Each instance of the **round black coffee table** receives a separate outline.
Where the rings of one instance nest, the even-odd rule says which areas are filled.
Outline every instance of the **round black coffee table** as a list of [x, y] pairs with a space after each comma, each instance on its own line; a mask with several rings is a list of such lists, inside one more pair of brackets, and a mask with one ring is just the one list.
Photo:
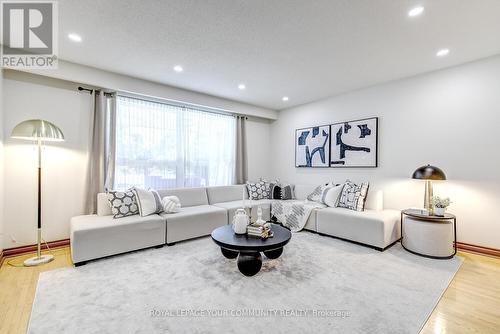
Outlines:
[[270, 259], [275, 259], [282, 255], [283, 247], [291, 240], [291, 232], [287, 229], [281, 226], [272, 223], [271, 229], [274, 235], [272, 238], [262, 239], [235, 234], [231, 225], [225, 225], [214, 230], [211, 235], [214, 242], [221, 247], [221, 252], [226, 258], [233, 259], [238, 257], [238, 267], [241, 273], [247, 276], [252, 276], [256, 274], [260, 271], [262, 264], [262, 258], [260, 252], [263, 252], [266, 257]]

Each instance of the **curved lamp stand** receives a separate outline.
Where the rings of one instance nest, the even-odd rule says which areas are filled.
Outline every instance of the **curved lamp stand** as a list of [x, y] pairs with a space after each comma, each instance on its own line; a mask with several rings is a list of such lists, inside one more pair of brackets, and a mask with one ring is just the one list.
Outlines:
[[41, 242], [42, 238], [41, 227], [41, 183], [42, 141], [64, 141], [64, 136], [61, 130], [56, 126], [48, 121], [40, 120], [28, 120], [18, 124], [13, 130], [11, 136], [12, 138], [30, 140], [36, 140], [38, 148], [38, 188], [37, 233], [37, 256], [24, 261], [24, 266], [35, 266], [47, 263], [54, 259], [54, 255], [41, 255]]

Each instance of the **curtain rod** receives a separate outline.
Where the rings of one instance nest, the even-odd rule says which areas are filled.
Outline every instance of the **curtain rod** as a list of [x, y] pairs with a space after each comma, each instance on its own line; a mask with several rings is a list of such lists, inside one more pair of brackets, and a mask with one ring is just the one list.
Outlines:
[[[187, 108], [191, 108], [197, 110], [216, 114], [229, 115], [236, 117], [240, 117], [248, 119], [247, 115], [240, 114], [214, 108], [208, 108], [210, 107], [205, 108], [196, 105], [192, 105], [188, 103], [176, 103], [176, 102], [159, 98], [153, 98], [149, 99], [140, 97], [135, 94], [118, 93], [114, 92], [112, 93], [104, 92], [104, 95], [111, 96], [115, 95], [140, 100], [148, 102], [168, 105], [176, 107]], [[92, 95], [94, 91], [99, 91], [96, 90], [79, 86], [78, 89], [80, 91], [85, 91]]]
[[92, 94], [94, 90], [92, 89], [86, 88], [79, 86], [78, 89], [80, 91], [86, 91], [90, 93], [88, 94]]
[[[95, 90], [93, 89], [85, 88], [81, 86], [79, 86], [78, 89], [80, 91], [85, 91], [90, 92], [88, 93], [92, 95], [94, 91], [100, 91], [96, 89]], [[114, 92], [104, 92], [104, 95], [109, 96], [111, 96], [116, 93]]]

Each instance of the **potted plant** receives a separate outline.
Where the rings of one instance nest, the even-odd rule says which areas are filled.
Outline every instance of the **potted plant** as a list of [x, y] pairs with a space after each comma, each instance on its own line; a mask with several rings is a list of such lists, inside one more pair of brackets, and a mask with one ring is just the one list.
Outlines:
[[448, 206], [452, 203], [449, 198], [440, 198], [439, 196], [435, 196], [433, 197], [432, 198], [432, 204], [434, 207], [434, 211], [436, 216], [444, 216], [446, 210]]

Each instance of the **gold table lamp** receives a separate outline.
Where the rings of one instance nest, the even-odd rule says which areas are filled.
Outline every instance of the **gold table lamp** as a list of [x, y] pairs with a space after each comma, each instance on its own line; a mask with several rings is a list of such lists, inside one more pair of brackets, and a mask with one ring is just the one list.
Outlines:
[[415, 179], [425, 180], [425, 185], [424, 206], [428, 211], [430, 215], [434, 215], [434, 208], [431, 202], [432, 201], [433, 193], [432, 180], [446, 180], [446, 176], [444, 172], [439, 168], [431, 165], [426, 165], [428, 166], [423, 166], [414, 171], [412, 178]]

